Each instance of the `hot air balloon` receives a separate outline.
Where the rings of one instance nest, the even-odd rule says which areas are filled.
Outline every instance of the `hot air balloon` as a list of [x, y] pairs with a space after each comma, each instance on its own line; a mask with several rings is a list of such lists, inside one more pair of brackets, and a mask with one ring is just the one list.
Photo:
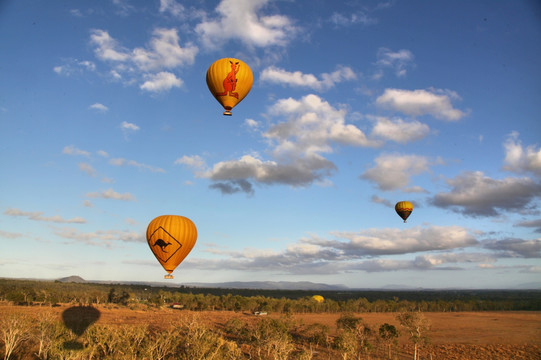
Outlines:
[[184, 259], [192, 249], [197, 239], [197, 230], [193, 222], [189, 219], [185, 217], [176, 215], [163, 215], [157, 217], [151, 221], [147, 228], [147, 234], [146, 234], [148, 245], [158, 261], [168, 273], [164, 278], [169, 279], [174, 278], [171, 274], [175, 269]]
[[315, 295], [311, 297], [313, 298], [312, 299], [318, 302], [319, 303], [325, 302], [324, 301], [324, 297], [320, 295]]
[[206, 80], [209, 90], [217, 100], [225, 109], [224, 115], [232, 115], [231, 110], [248, 94], [251, 89], [253, 81], [253, 75], [250, 67], [240, 60], [233, 58], [224, 58], [214, 62], [209, 68], [206, 75]]
[[406, 219], [409, 217], [413, 210], [413, 206], [411, 202], [407, 201], [399, 201], [395, 206], [395, 210], [400, 217], [404, 220], [404, 223], [406, 223]]

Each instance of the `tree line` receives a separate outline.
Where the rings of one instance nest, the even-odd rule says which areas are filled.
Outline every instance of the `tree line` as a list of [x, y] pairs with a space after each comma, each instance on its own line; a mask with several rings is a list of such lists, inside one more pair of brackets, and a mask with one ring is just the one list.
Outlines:
[[158, 287], [146, 285], [103, 284], [95, 283], [66, 283], [55, 281], [44, 281], [0, 279], [0, 301], [8, 301], [16, 304], [53, 305], [59, 303], [69, 303], [90, 305], [97, 304], [118, 304], [128, 306], [134, 304], [145, 304], [149, 306], [162, 306], [177, 303], [185, 309], [197, 311], [208, 310], [247, 311], [251, 312], [258, 311], [278, 313], [291, 313], [396, 312], [412, 311], [435, 312], [484, 311], [541, 311], [541, 290], [490, 290], [422, 291], [325, 291], [317, 293], [325, 298], [325, 302], [320, 303], [312, 299], [313, 291], [255, 290], [233, 289], [209, 289], [185, 287]]

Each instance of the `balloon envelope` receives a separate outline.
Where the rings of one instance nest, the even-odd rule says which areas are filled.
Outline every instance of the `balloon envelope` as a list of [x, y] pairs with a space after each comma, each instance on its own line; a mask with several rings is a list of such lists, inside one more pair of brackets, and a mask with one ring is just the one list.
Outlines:
[[[146, 235], [148, 244], [156, 258], [167, 272], [171, 274], [174, 270], [184, 259], [192, 249], [197, 239], [197, 230], [193, 222], [189, 219], [185, 217], [176, 215], [162, 215], [152, 220], [148, 226]], [[170, 275], [165, 278], [173, 278]]]
[[322, 303], [324, 300], [323, 296], [319, 295], [315, 295], [311, 297], [313, 298], [312, 299], [318, 302], [318, 303]]
[[253, 81], [253, 75], [250, 67], [240, 60], [233, 58], [224, 58], [216, 61], [209, 67], [206, 76], [206, 81], [210, 91], [216, 99], [225, 109], [224, 115], [232, 115], [231, 109], [241, 102], [251, 89]]
[[395, 206], [395, 210], [400, 217], [406, 222], [406, 219], [409, 217], [413, 210], [413, 206], [411, 202], [407, 201], [399, 201]]

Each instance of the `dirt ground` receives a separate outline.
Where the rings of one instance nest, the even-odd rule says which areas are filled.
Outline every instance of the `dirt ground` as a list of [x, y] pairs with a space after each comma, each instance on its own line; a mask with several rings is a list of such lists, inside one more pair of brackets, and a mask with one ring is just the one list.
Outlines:
[[[428, 312], [423, 315], [430, 321], [431, 327], [429, 333], [430, 345], [423, 348], [425, 358], [457, 360], [476, 359], [512, 359], [537, 360], [541, 359], [541, 312], [480, 312], [434, 313]], [[223, 311], [207, 311], [195, 312], [165, 308], [161, 309], [138, 309], [99, 307], [97, 324], [138, 324], [145, 323], [160, 327], [182, 318], [195, 315], [213, 327], [221, 328], [230, 318], [238, 318], [248, 322], [256, 322], [261, 318], [247, 313]], [[336, 321], [341, 314], [294, 314], [292, 318], [306, 325], [317, 323], [329, 326], [331, 335], [336, 334]], [[0, 315], [15, 311], [35, 316], [44, 311], [54, 311], [61, 321], [63, 312], [70, 307], [66, 305], [52, 308], [48, 307], [35, 307], [0, 305]], [[355, 315], [362, 318], [374, 330], [384, 323], [389, 323], [400, 329], [395, 313], [360, 313]], [[405, 351], [410, 352], [411, 344], [403, 330], [398, 342]], [[273, 318], [279, 318], [280, 314], [268, 314]]]

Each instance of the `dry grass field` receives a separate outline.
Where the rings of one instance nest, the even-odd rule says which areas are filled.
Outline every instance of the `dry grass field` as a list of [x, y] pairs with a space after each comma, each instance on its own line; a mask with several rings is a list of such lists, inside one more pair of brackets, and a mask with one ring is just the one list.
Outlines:
[[[430, 344], [421, 347], [421, 359], [526, 359], [537, 360], [541, 359], [541, 312], [478, 312], [434, 313], [428, 312], [423, 314], [429, 320], [431, 327], [429, 332]], [[185, 317], [195, 316], [213, 328], [222, 329], [228, 320], [236, 317], [247, 323], [255, 323], [264, 317], [240, 312], [218, 311], [206, 311], [194, 312], [167, 308], [157, 309], [131, 309], [124, 307], [98, 306], [99, 317], [96, 323], [106, 325], [127, 325], [146, 324], [159, 328]], [[330, 337], [337, 333], [336, 322], [341, 314], [293, 314], [292, 319], [300, 324], [308, 325], [316, 323], [328, 325]], [[61, 322], [62, 313], [70, 306], [48, 307], [0, 305], [0, 317], [12, 312], [23, 313], [37, 317], [42, 312], [52, 310]], [[400, 329], [395, 313], [362, 313], [354, 315], [362, 318], [366, 324], [376, 330], [382, 323], [389, 323]], [[399, 338], [399, 345], [403, 353], [398, 359], [406, 359], [406, 353], [412, 353], [412, 346], [403, 330]], [[328, 359], [329, 355], [323, 353], [313, 359]], [[279, 318], [280, 314], [268, 314], [269, 318]]]

